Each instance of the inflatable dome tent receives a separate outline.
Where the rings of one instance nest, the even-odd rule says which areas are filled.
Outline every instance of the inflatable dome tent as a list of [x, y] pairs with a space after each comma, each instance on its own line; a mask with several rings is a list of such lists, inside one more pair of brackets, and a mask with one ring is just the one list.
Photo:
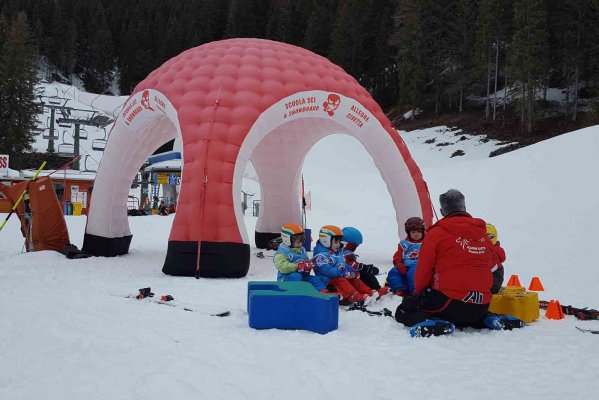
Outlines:
[[230, 39], [206, 44], [186, 51], [171, 59], [154, 71], [135, 88], [111, 130], [95, 183], [83, 246], [86, 252], [100, 257], [127, 254], [132, 237], [126, 215], [126, 202], [130, 185], [140, 167], [159, 146], [180, 135], [183, 145], [183, 164], [181, 189], [163, 268], [164, 273], [172, 275], [212, 277], [243, 277], [248, 273], [250, 252], [240, 201], [242, 178], [247, 162], [251, 161], [259, 177], [262, 197], [261, 212], [256, 225], [255, 239], [258, 247], [279, 232], [281, 225], [290, 221], [301, 221], [300, 183], [303, 160], [313, 145], [325, 136], [332, 134], [348, 134], [359, 140], [373, 158], [390, 193], [396, 212], [398, 231], [407, 217], [417, 215], [431, 223], [432, 211], [428, 190], [420, 172], [402, 140], [373, 98], [356, 80], [330, 61], [307, 50], [292, 45], [261, 39]]

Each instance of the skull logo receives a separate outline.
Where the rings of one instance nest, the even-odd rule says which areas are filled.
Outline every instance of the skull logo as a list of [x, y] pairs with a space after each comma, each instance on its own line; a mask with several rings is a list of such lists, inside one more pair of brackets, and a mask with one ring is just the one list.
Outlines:
[[336, 94], [329, 94], [327, 100], [323, 103], [323, 107], [324, 111], [328, 113], [329, 116], [333, 116], [336, 109], [339, 107], [340, 103], [340, 96]]
[[141, 102], [144, 108], [148, 109], [149, 110], [154, 111], [150, 104], [150, 97], [149, 90], [144, 90], [143, 94], [142, 92], [142, 97]]

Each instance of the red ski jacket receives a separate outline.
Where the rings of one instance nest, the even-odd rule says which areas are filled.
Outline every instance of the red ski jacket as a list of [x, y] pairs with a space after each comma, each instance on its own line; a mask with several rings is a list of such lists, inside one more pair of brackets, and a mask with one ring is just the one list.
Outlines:
[[493, 273], [496, 269], [503, 268], [503, 262], [505, 262], [506, 258], [505, 250], [502, 248], [499, 241], [497, 241], [495, 245], [492, 248], [493, 252], [492, 253], [492, 260], [491, 262], [492, 268]]
[[452, 299], [478, 304], [486, 304], [490, 302], [492, 296], [490, 290], [493, 282], [491, 261], [493, 252], [493, 246], [486, 234], [486, 224], [482, 219], [474, 218], [467, 213], [462, 212], [452, 214], [440, 220], [428, 230], [419, 254], [419, 258], [415, 274], [415, 294], [421, 293], [429, 286]]

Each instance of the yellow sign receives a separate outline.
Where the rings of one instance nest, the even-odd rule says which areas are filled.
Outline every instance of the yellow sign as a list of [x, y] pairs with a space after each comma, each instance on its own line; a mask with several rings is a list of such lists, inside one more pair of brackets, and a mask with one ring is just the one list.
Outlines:
[[[175, 175], [178, 177], [180, 177], [180, 173], [158, 173], [157, 176], [157, 183], [160, 184], [174, 184], [171, 182], [169, 182], [169, 175]], [[171, 176], [171, 180], [172, 182], [172, 178]]]

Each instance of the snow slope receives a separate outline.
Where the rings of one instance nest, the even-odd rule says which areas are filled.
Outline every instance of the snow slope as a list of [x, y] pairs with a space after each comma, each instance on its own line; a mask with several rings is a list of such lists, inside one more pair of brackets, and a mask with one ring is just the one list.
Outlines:
[[[249, 277], [235, 280], [170, 277], [161, 273], [172, 217], [129, 217], [134, 235], [129, 255], [108, 259], [67, 260], [52, 252], [21, 254], [22, 241], [16, 219], [12, 218], [1, 233], [0, 258], [0, 399], [165, 399], [272, 399], [427, 398], [462, 399], [473, 396], [488, 399], [519, 398], [547, 399], [592, 398], [596, 395], [599, 354], [598, 335], [579, 333], [574, 326], [599, 329], [598, 321], [582, 322], [569, 317], [561, 321], [540, 320], [521, 330], [511, 332], [459, 331], [450, 337], [414, 339], [391, 318], [368, 317], [365, 313], [340, 311], [339, 330], [323, 336], [303, 331], [255, 331], [248, 327], [245, 309], [247, 280], [275, 280], [272, 259], [252, 257]], [[599, 307], [599, 272], [593, 252], [599, 220], [599, 188], [596, 184], [599, 125], [564, 135], [494, 158], [484, 156], [497, 144], [481, 143], [475, 137], [459, 142], [466, 156], [450, 158], [453, 151], [446, 146], [439, 150], [423, 142], [438, 134], [435, 130], [401, 133], [422, 170], [437, 208], [438, 195], [451, 187], [463, 190], [470, 213], [495, 223], [507, 254], [506, 275], [517, 272], [525, 285], [534, 274], [540, 277], [547, 291], [540, 296], [545, 299], [558, 298], [564, 304]], [[313, 208], [308, 215], [308, 225], [315, 229], [324, 224], [354, 225], [365, 233], [365, 243], [359, 250], [362, 259], [388, 270], [399, 238], [390, 198], [369, 154], [353, 138], [335, 135], [320, 141], [307, 157], [304, 168], [306, 187], [312, 194]], [[198, 310], [194, 312], [125, 298], [148, 285], [158, 294], [172, 294], [179, 304]], [[82, 245], [85, 217], [67, 217], [72, 243]], [[395, 308], [400, 301], [389, 297], [373, 308]], [[207, 314], [229, 310], [233, 313], [227, 318], [212, 317]], [[247, 231], [253, 233], [254, 217], [246, 216]], [[249, 181], [250, 189], [259, 190], [256, 182]]]

